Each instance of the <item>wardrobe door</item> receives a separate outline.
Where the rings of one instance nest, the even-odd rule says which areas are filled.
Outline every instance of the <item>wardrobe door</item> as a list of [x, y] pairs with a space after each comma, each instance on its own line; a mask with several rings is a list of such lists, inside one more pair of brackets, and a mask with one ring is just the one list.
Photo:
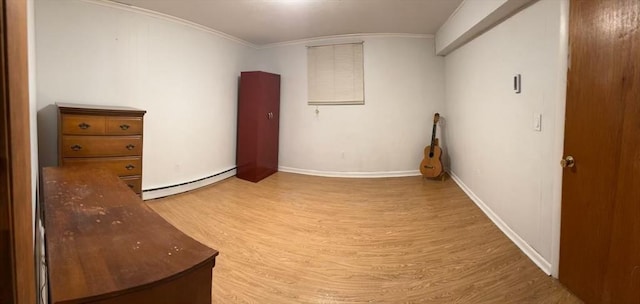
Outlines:
[[278, 156], [279, 134], [279, 115], [280, 93], [280, 76], [278, 75], [265, 73], [263, 76], [264, 90], [264, 96], [263, 94], [266, 116], [264, 127], [260, 129], [262, 133], [260, 136], [264, 138], [261, 152], [259, 156], [261, 165], [264, 169], [264, 177], [265, 177], [278, 171]]
[[258, 151], [258, 142], [256, 138], [258, 127], [257, 112], [256, 107], [258, 102], [257, 95], [258, 97], [257, 82], [257, 78], [250, 73], [243, 72], [240, 79], [238, 105], [237, 140], [236, 162], [237, 164], [237, 177], [248, 180], [255, 181], [256, 177], [256, 171], [257, 163], [256, 159]]

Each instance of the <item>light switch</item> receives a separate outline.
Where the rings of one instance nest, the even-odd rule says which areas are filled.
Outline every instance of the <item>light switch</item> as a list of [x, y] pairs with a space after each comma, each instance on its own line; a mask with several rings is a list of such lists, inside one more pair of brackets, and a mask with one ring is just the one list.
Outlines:
[[538, 113], [534, 113], [533, 118], [533, 127], [534, 131], [536, 131], [540, 132], [541, 130], [541, 122], [542, 114]]

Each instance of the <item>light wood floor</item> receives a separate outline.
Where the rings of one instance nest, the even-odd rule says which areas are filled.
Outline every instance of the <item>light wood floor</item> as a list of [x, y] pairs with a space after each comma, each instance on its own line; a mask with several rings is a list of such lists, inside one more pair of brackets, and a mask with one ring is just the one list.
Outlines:
[[554, 279], [544, 274], [484, 215], [453, 181], [426, 181], [419, 177], [372, 179], [349, 179], [317, 177], [284, 173], [278, 173], [256, 184], [233, 177], [214, 185], [183, 194], [146, 202], [158, 213], [187, 234], [220, 252], [213, 274], [213, 303], [527, 303], [581, 303]]

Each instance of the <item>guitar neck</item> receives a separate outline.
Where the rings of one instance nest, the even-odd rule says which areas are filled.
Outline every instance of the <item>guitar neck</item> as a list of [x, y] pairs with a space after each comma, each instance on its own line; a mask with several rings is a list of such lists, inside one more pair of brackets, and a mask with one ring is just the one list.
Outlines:
[[433, 126], [432, 131], [432, 135], [430, 147], [430, 153], [433, 153], [435, 145], [437, 145], [436, 134], [436, 123], [434, 123]]

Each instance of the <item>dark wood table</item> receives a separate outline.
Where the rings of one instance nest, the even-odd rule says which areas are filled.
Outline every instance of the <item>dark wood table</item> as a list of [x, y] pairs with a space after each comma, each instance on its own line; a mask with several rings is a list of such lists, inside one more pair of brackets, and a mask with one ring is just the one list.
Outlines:
[[218, 252], [194, 240], [171, 225], [151, 209], [112, 172], [102, 169], [68, 166], [43, 168], [43, 200], [50, 303], [211, 303], [212, 272]]

